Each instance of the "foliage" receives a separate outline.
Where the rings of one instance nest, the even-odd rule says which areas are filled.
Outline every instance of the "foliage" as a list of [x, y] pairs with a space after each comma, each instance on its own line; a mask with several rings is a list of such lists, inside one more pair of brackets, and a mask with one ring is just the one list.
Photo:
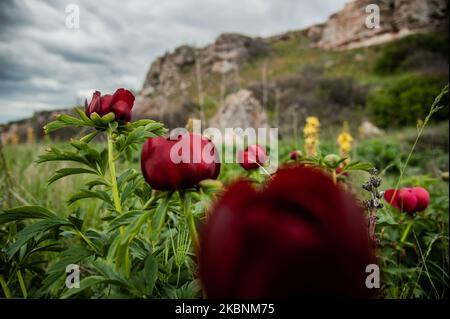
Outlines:
[[427, 34], [416, 34], [408, 36], [386, 45], [382, 48], [382, 52], [380, 56], [377, 60], [374, 67], [374, 72], [381, 74], [387, 74], [402, 71], [406, 71], [418, 64], [422, 62], [430, 63], [435, 59], [440, 57], [448, 60], [449, 47], [448, 34], [431, 33]]
[[[391, 127], [409, 125], [415, 125], [419, 119], [423, 120], [428, 112], [427, 105], [431, 105], [434, 99], [439, 93], [441, 89], [447, 81], [446, 77], [434, 76], [428, 76], [416, 74], [404, 75], [398, 79], [391, 81], [387, 81], [383, 86], [376, 90], [371, 91], [368, 97], [367, 106], [377, 124], [383, 127]], [[449, 116], [449, 111], [447, 106], [434, 116], [434, 120], [446, 120]], [[445, 96], [441, 102], [441, 105], [448, 105], [448, 96]]]
[[[10, 179], [7, 190], [12, 199], [3, 204], [0, 214], [0, 296], [10, 298], [199, 298], [202, 294], [198, 278], [193, 236], [196, 222], [203, 219], [206, 211], [215, 197], [221, 195], [221, 183], [201, 183], [195, 188], [183, 191], [159, 192], [151, 189], [141, 175], [135, 159], [142, 143], [147, 137], [165, 134], [162, 124], [149, 120], [144, 120], [126, 124], [117, 122], [109, 116], [87, 120], [80, 109], [78, 117], [61, 116], [47, 126], [48, 131], [74, 126], [85, 126], [96, 131], [64, 144], [53, 143], [38, 158], [38, 168], [29, 163], [43, 148], [39, 145], [20, 145], [7, 148], [0, 175], [3, 181], [6, 172]], [[382, 188], [416, 185], [424, 187], [430, 192], [431, 202], [426, 211], [410, 217], [385, 204], [378, 212], [376, 234], [380, 242], [377, 250], [382, 276], [379, 297], [398, 298], [448, 298], [449, 243], [448, 218], [448, 183], [427, 171], [423, 162], [432, 162], [433, 158], [413, 156], [423, 131], [426, 136], [428, 120], [441, 112], [442, 101], [437, 99], [418, 131], [412, 147], [397, 136], [406, 130], [378, 139], [355, 141], [357, 146], [351, 154], [352, 162], [347, 163], [346, 159], [326, 154], [337, 149], [335, 136], [320, 145], [316, 156], [304, 157], [298, 161], [302, 164], [318, 166], [327, 171], [344, 187], [356, 194], [362, 203], [365, 199], [360, 186], [368, 178], [373, 166], [377, 167], [383, 180]], [[70, 264], [78, 264], [81, 270], [80, 289], [67, 289], [64, 283], [67, 277], [66, 268]], [[237, 164], [223, 165], [220, 180], [227, 184], [243, 175], [245, 171]], [[287, 155], [292, 149], [285, 140], [280, 143], [281, 164], [292, 164]], [[269, 177], [250, 171], [247, 176], [256, 182], [262, 182]], [[93, 141], [95, 135], [105, 135], [106, 143]], [[12, 167], [13, 158], [24, 158]]]

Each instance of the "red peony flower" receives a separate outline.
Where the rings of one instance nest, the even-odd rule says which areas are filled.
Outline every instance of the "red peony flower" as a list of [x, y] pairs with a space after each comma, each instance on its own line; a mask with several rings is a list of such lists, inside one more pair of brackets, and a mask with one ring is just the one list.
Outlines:
[[266, 162], [267, 158], [266, 152], [264, 148], [256, 144], [248, 146], [246, 150], [238, 152], [238, 161], [243, 168], [246, 170], [256, 169], [261, 165]]
[[131, 110], [132, 110], [135, 98], [133, 94], [129, 91], [120, 87], [113, 95], [101, 95], [100, 91], [95, 91], [91, 101], [88, 106], [86, 100], [85, 105], [85, 112], [88, 117], [94, 112], [98, 114], [99, 116], [103, 116], [111, 112], [115, 113], [115, 119], [119, 121], [129, 122], [131, 119]]
[[141, 167], [144, 177], [151, 187], [158, 190], [173, 190], [190, 188], [196, 185], [201, 181], [205, 179], [216, 179], [220, 172], [220, 168], [219, 155], [214, 145], [209, 139], [197, 134], [190, 133], [181, 135], [175, 140], [161, 137], [149, 138], [144, 144], [141, 155]]
[[428, 192], [428, 191], [421, 187], [414, 187], [413, 186], [412, 191], [415, 195], [417, 199], [417, 204], [415, 208], [416, 211], [420, 212], [425, 210], [428, 206], [430, 202], [430, 196]]
[[303, 155], [301, 151], [299, 150], [294, 150], [289, 153], [289, 157], [290, 159], [295, 161], [296, 160], [300, 159]]
[[310, 167], [289, 167], [278, 171], [263, 190], [257, 191], [248, 182], [242, 181], [233, 184], [215, 205], [201, 233], [201, 248], [199, 257], [200, 277], [208, 298], [262, 298], [297, 297], [347, 297], [362, 298], [371, 296], [371, 291], [365, 286], [366, 266], [375, 262], [365, 223], [364, 212], [355, 199], [338, 186], [324, 173]]
[[430, 197], [428, 192], [424, 188], [420, 187], [414, 187], [410, 188], [402, 188], [397, 190], [393, 189], [389, 189], [385, 191], [384, 197], [386, 201], [394, 207], [406, 213], [411, 214], [425, 210], [428, 206], [430, 201]]

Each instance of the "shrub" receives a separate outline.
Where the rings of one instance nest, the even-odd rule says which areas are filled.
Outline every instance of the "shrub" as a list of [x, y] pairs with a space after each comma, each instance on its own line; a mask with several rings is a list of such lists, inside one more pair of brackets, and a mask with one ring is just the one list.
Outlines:
[[[440, 76], [428, 76], [416, 74], [408, 74], [396, 80], [387, 82], [383, 87], [371, 91], [368, 96], [367, 101], [367, 106], [377, 125], [384, 127], [388, 127], [403, 125], [415, 125], [418, 119], [424, 119], [428, 113], [430, 107], [433, 102], [435, 97], [448, 80], [448, 78]], [[448, 107], [445, 107], [434, 116], [434, 120], [441, 120], [448, 119]], [[448, 106], [448, 94], [443, 99], [439, 105]]]
[[[408, 36], [396, 41], [389, 43], [382, 47], [381, 55], [376, 62], [374, 67], [374, 71], [379, 74], [387, 74], [410, 69], [411, 65], [411, 60], [417, 61], [418, 56], [417, 52], [421, 52], [420, 56], [429, 63], [428, 59], [430, 55], [436, 56], [444, 58], [448, 61], [449, 44], [448, 43], [448, 34], [428, 33], [430, 34], [416, 34]], [[416, 63], [417, 66], [422, 63]]]

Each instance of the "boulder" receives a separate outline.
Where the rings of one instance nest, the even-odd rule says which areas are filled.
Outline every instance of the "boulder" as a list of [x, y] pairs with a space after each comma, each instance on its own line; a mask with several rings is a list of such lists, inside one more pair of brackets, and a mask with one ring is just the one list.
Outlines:
[[249, 128], [267, 128], [268, 124], [267, 115], [259, 101], [254, 97], [252, 92], [248, 90], [241, 90], [236, 93], [229, 95], [217, 112], [210, 121], [210, 127], [214, 127], [223, 130], [226, 128], [240, 128], [244, 129]]

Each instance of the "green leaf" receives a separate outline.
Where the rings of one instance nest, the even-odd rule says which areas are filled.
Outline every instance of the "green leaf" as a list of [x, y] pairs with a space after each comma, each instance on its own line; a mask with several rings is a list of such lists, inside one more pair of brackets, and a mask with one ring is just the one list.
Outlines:
[[108, 164], [108, 153], [107, 149], [105, 149], [101, 152], [100, 157], [99, 165], [102, 173], [103, 174], [105, 174]]
[[[61, 252], [59, 260], [51, 266], [47, 272], [47, 277], [43, 281], [42, 286], [39, 290], [39, 294], [44, 295], [49, 293], [53, 291], [55, 293], [61, 289], [64, 285], [61, 281], [67, 276], [65, 271], [68, 264], [77, 264], [91, 256], [92, 252], [88, 250], [83, 246], [76, 245], [70, 247], [66, 250]], [[59, 293], [57, 296], [59, 297]]]
[[83, 141], [79, 140], [73, 140], [73, 138], [70, 142], [71, 145], [79, 150], [85, 150], [89, 149], [89, 148], [88, 144]]
[[78, 217], [72, 215], [68, 217], [68, 219], [76, 229], [81, 230], [81, 228], [82, 230], [83, 220], [78, 218]]
[[17, 240], [8, 248], [6, 252], [9, 258], [10, 258], [26, 243], [31, 239], [53, 228], [64, 226], [72, 226], [68, 222], [60, 218], [52, 217], [53, 218], [46, 219], [35, 223], [26, 227], [21, 231], [17, 235]]
[[88, 186], [89, 190], [96, 186], [110, 186], [110, 184], [106, 181], [102, 179], [97, 179], [90, 181], [87, 184], [86, 182], [86, 186]]
[[96, 127], [103, 127], [104, 125], [104, 124], [100, 116], [95, 112], [90, 115], [90, 118]]
[[91, 162], [81, 155], [74, 152], [67, 151], [63, 150], [61, 150], [55, 147], [51, 147], [51, 148], [47, 150], [46, 154], [40, 155], [37, 161], [35, 162], [40, 163], [42, 163], [52, 161], [71, 161], [81, 163], [91, 167], [96, 163], [91, 163]]
[[151, 296], [153, 291], [156, 280], [157, 279], [158, 265], [157, 261], [153, 256], [149, 255], [146, 259], [143, 271], [145, 283], [145, 289], [144, 291], [147, 296]]
[[135, 178], [140, 175], [135, 169], [130, 168], [123, 172], [117, 179], [119, 189], [121, 188], [123, 183], [127, 182]]
[[90, 276], [81, 280], [79, 284], [81, 286], [78, 288], [73, 288], [69, 289], [63, 294], [61, 296], [62, 299], [66, 299], [79, 293], [93, 286], [105, 283], [108, 281], [102, 276]]
[[97, 198], [102, 200], [111, 205], [112, 205], [112, 201], [109, 195], [105, 191], [97, 190], [93, 191], [91, 190], [83, 189], [71, 196], [69, 200], [68, 201], [69, 205], [79, 200], [89, 198]]
[[132, 240], [138, 233], [139, 232], [141, 227], [145, 221], [149, 218], [151, 211], [146, 211], [137, 216], [132, 223], [129, 224], [125, 229], [120, 243], [123, 247], [123, 245], [128, 245]]
[[47, 219], [55, 216], [55, 214], [49, 210], [41, 206], [21, 206], [10, 209], [4, 210], [0, 215], [0, 224], [15, 221], [19, 221], [25, 219], [33, 218], [40, 219]]
[[101, 118], [102, 121], [104, 125], [106, 125], [111, 122], [115, 120], [115, 114], [112, 112], [110, 112], [108, 113]]
[[64, 177], [71, 175], [82, 174], [86, 173], [87, 174], [97, 174], [97, 172], [88, 169], [82, 168], [62, 168], [64, 169], [57, 170], [55, 174], [47, 181], [49, 185], [58, 180]]
[[90, 126], [94, 126], [94, 125], [93, 121], [89, 118], [81, 108], [75, 108], [75, 110], [78, 114], [81, 120], [83, 120], [86, 124]]
[[[150, 124], [156, 123], [158, 122], [155, 121], [150, 119], [142, 119], [131, 123], [126, 124], [130, 127], [135, 128], [136, 128], [140, 126], [146, 126]], [[163, 126], [163, 124], [162, 123], [158, 123], [158, 124], [160, 124], [162, 128]]]
[[69, 115], [65, 114], [61, 114], [57, 116], [57, 120], [66, 124], [74, 126], [84, 126], [85, 124], [85, 122], [84, 121]]
[[156, 135], [152, 132], [148, 130], [146, 130], [146, 127], [140, 126], [131, 132], [127, 137], [124, 143], [121, 148], [122, 150], [131, 145], [136, 143], [138, 144], [142, 144], [147, 138], [152, 137], [156, 137]]
[[152, 295], [156, 280], [157, 280], [158, 268], [158, 264], [156, 259], [152, 255], [148, 255], [145, 259], [144, 268], [140, 271], [135, 274], [131, 279], [131, 283], [135, 288], [137, 290], [144, 296], [149, 297]]
[[96, 260], [92, 262], [92, 267], [108, 280], [108, 282], [122, 287], [128, 289], [130, 288], [128, 281], [118, 272], [115, 270], [115, 266], [113, 263], [100, 259]]
[[377, 224], [382, 225], [380, 224], [396, 225], [398, 224], [394, 219], [392, 215], [387, 210], [383, 209], [382, 209], [378, 211], [378, 215]]
[[79, 140], [82, 142], [87, 143], [88, 143], [94, 139], [98, 134], [98, 131], [93, 131], [95, 132], [90, 133]]
[[143, 210], [133, 210], [126, 213], [120, 215], [115, 218], [111, 221], [110, 222], [108, 226], [109, 231], [116, 229], [121, 226], [128, 225], [132, 222], [139, 216], [143, 214]]
[[43, 127], [45, 135], [46, 134], [48, 134], [61, 128], [68, 126], [68, 125], [62, 122], [58, 121], [53, 121], [48, 123]]
[[373, 169], [373, 165], [370, 163], [368, 163], [356, 161], [348, 164], [344, 167], [342, 172], [354, 170], [371, 171], [369, 170]]

